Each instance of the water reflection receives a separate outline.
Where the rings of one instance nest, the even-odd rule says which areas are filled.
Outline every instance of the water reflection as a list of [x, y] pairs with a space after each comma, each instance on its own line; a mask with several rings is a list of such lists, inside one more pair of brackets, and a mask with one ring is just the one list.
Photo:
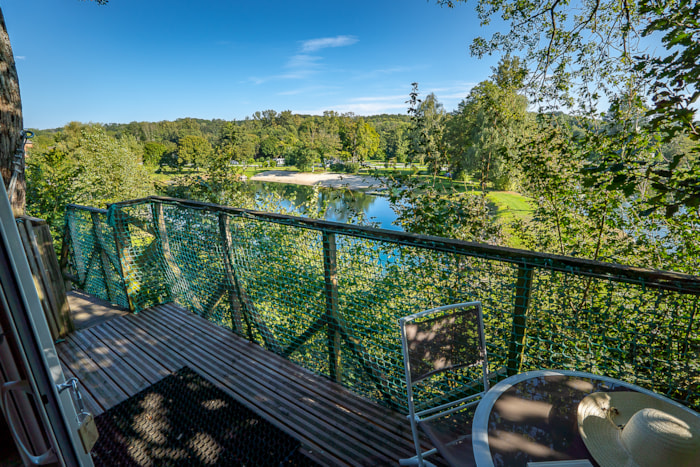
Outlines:
[[303, 215], [312, 215], [322, 207], [326, 207], [325, 220], [347, 223], [359, 223], [358, 215], [368, 222], [376, 223], [376, 227], [395, 230], [402, 230], [392, 223], [397, 217], [391, 208], [391, 204], [387, 198], [366, 193], [362, 191], [277, 183], [269, 183], [249, 180], [246, 184], [247, 191], [254, 195], [261, 206], [275, 198], [280, 201], [283, 208], [297, 211]]

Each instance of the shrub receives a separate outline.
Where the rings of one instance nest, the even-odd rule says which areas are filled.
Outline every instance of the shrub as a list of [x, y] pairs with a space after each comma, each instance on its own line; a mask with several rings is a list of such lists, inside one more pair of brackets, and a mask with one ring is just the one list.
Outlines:
[[356, 173], [358, 172], [360, 168], [360, 164], [356, 162], [348, 162], [344, 164], [344, 172], [349, 173]]

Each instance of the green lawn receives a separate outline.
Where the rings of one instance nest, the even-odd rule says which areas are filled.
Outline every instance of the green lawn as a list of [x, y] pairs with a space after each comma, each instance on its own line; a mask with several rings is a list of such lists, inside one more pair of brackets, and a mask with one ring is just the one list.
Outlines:
[[517, 193], [504, 191], [492, 191], [487, 194], [487, 198], [497, 209], [495, 215], [496, 221], [500, 223], [506, 236], [508, 246], [516, 248], [524, 248], [522, 240], [515, 231], [511, 228], [510, 223], [516, 220], [527, 220], [532, 216], [533, 208], [528, 198]]
[[501, 223], [506, 223], [518, 218], [528, 218], [531, 214], [533, 209], [528, 198], [515, 192], [503, 191], [492, 191], [487, 194], [487, 199], [497, 207], [496, 217]]

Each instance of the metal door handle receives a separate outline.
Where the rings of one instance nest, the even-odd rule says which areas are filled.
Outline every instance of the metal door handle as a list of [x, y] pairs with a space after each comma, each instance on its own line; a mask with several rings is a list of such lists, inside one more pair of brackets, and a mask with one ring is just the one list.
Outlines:
[[34, 394], [29, 384], [26, 380], [15, 381], [7, 382], [2, 385], [1, 391], [0, 404], [5, 415], [12, 435], [15, 440], [16, 444], [22, 452], [24, 460], [29, 462], [34, 465], [42, 465], [58, 461], [52, 448], [40, 455], [36, 456], [30, 453], [26, 446], [23, 443], [15, 426], [15, 422], [10, 414], [9, 407], [9, 394], [13, 391], [20, 391], [29, 394]]
[[77, 378], [73, 377], [56, 386], [59, 393], [67, 389], [71, 389], [77, 402], [79, 413], [83, 414], [87, 413], [84, 404], [80, 390], [78, 385], [79, 381]]

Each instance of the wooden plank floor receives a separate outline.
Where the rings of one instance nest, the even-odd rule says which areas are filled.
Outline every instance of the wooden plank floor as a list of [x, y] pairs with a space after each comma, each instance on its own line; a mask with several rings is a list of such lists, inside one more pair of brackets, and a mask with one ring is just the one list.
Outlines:
[[242, 403], [301, 441], [306, 455], [323, 465], [398, 465], [398, 459], [414, 455], [408, 422], [404, 416], [359, 397], [327, 379], [316, 375], [175, 305], [158, 306], [135, 315], [124, 315], [76, 332], [56, 346], [67, 377], [75, 376], [80, 379], [87, 408], [97, 415], [186, 365], [201, 374]]
[[129, 314], [128, 310], [116, 307], [108, 302], [80, 291], [74, 290], [67, 293], [67, 297], [74, 326], [76, 330], [87, 328], [122, 315]]

